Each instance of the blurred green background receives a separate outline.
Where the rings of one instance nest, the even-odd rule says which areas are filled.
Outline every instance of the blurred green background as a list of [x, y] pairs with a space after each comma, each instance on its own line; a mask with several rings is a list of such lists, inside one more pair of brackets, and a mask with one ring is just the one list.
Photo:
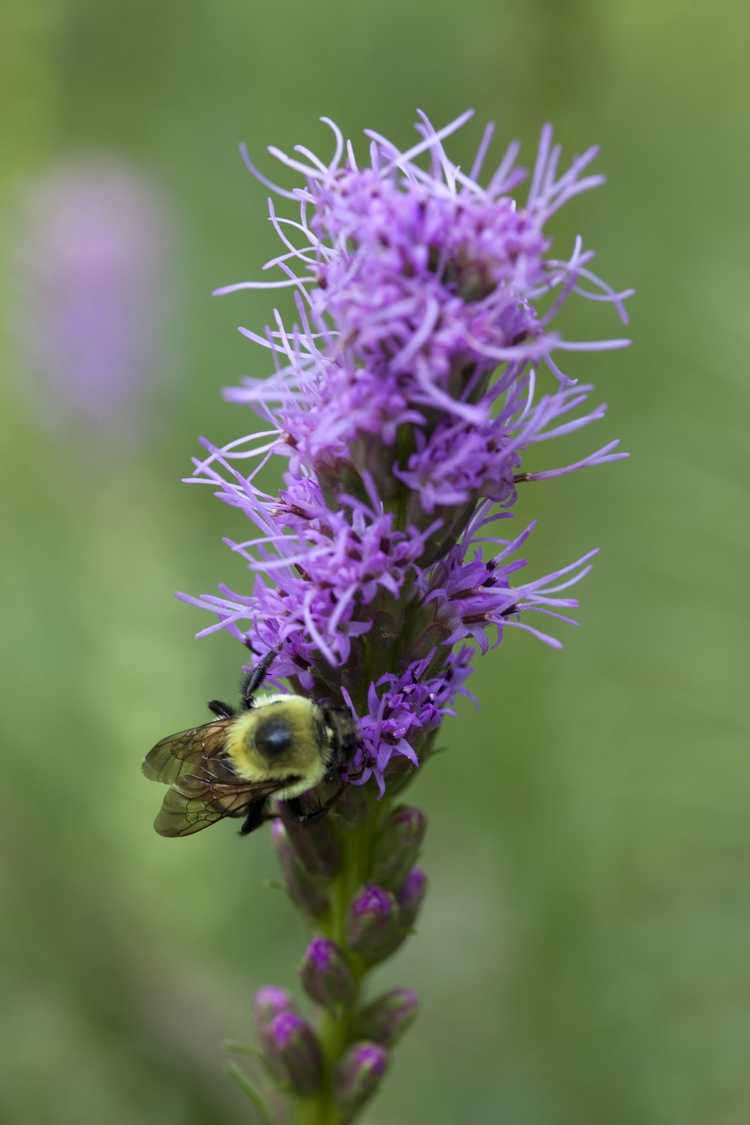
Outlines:
[[[573, 373], [593, 380], [611, 415], [567, 453], [620, 435], [633, 460], [523, 491], [519, 518], [540, 517], [530, 573], [601, 544], [603, 554], [583, 590], [582, 630], [568, 631], [561, 656], [516, 633], [481, 663], [473, 684], [484, 704], [446, 725], [447, 753], [430, 766], [411, 793], [432, 818], [425, 862], [433, 880], [418, 939], [380, 973], [383, 982], [418, 987], [424, 1011], [403, 1045], [367, 1125], [490, 1125], [744, 1125], [750, 1115], [750, 921], [747, 710], [748, 408], [748, 6], [738, 3], [693, 4], [685, 0], [496, 0], [255, 4], [208, 0], [4, 2], [0, 51], [4, 152], [0, 185], [4, 249], [2, 383], [4, 528], [3, 809], [0, 1119], [15, 1123], [228, 1125], [252, 1120], [252, 1110], [221, 1072], [223, 1036], [248, 1037], [250, 993], [264, 981], [292, 984], [305, 933], [284, 896], [266, 885], [276, 871], [267, 835], [241, 844], [229, 826], [179, 842], [160, 840], [150, 827], [161, 794], [140, 777], [141, 756], [158, 737], [203, 718], [205, 699], [232, 693], [242, 653], [228, 637], [192, 640], [208, 619], [172, 599], [174, 588], [200, 593], [242, 576], [220, 537], [238, 533], [238, 518], [204, 491], [179, 484], [202, 433], [223, 441], [244, 432], [248, 418], [221, 401], [220, 387], [268, 368], [263, 355], [235, 333], [236, 323], [263, 326], [273, 304], [264, 294], [211, 299], [212, 286], [253, 276], [275, 245], [265, 214], [265, 192], [243, 172], [236, 143], [329, 146], [321, 113], [356, 137], [368, 125], [408, 144], [417, 106], [442, 124], [470, 105], [497, 121], [500, 138], [522, 137], [528, 162], [542, 121], [553, 120], [568, 154], [598, 140], [609, 185], [569, 207], [555, 229], [563, 250], [579, 229], [614, 286], [635, 285], [631, 350], [574, 361]], [[95, 307], [82, 357], [54, 319], [74, 303], [108, 291], [125, 320], [110, 356], [106, 308]], [[613, 311], [592, 305], [565, 313], [569, 336], [618, 334]], [[81, 371], [88, 365], [111, 384], [113, 415], [94, 416]], [[480, 133], [478, 123], [456, 138], [451, 151], [465, 161]], [[102, 259], [86, 257], [99, 223]], [[116, 198], [102, 221], [99, 196]]]

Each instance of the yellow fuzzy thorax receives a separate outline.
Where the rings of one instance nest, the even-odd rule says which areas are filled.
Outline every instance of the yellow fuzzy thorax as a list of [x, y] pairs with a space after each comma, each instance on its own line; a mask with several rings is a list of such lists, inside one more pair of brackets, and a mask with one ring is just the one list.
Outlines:
[[[249, 781], [259, 781], [297, 775], [302, 781], [277, 796], [286, 798], [296, 795], [291, 789], [301, 793], [320, 783], [325, 775], [330, 754], [328, 746], [320, 742], [320, 734], [323, 722], [319, 707], [303, 696], [274, 694], [258, 697], [253, 708], [235, 717], [227, 732], [226, 751], [238, 776]], [[269, 763], [254, 746], [254, 731], [277, 709], [292, 730], [292, 745], [277, 762]]]

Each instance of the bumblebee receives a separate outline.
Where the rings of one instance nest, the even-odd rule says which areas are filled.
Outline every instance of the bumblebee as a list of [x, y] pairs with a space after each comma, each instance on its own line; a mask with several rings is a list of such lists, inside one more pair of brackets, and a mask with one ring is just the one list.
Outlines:
[[154, 823], [157, 833], [170, 837], [188, 836], [226, 818], [245, 818], [240, 830], [242, 836], [253, 832], [267, 818], [266, 809], [270, 797], [285, 802], [290, 813], [301, 823], [324, 815], [343, 790], [343, 784], [324, 804], [308, 812], [301, 796], [323, 782], [335, 782], [352, 757], [359, 741], [355, 722], [349, 712], [299, 695], [267, 694], [256, 696], [278, 652], [272, 649], [243, 678], [240, 710], [215, 699], [207, 705], [217, 719], [160, 740], [149, 752], [142, 766], [146, 778], [170, 785]]

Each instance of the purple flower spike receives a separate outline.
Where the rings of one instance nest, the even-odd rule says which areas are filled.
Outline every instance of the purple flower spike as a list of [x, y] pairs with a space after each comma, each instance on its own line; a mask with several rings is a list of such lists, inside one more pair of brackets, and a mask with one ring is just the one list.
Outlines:
[[373, 1042], [359, 1042], [352, 1047], [337, 1066], [333, 1076], [334, 1097], [341, 1121], [345, 1123], [351, 1122], [375, 1092], [388, 1066], [389, 1054], [385, 1048]]
[[[253, 524], [256, 534], [228, 545], [245, 560], [255, 582], [252, 589], [186, 599], [218, 616], [216, 625], [241, 637], [249, 624], [257, 652], [281, 645], [277, 674], [293, 676], [303, 691], [348, 691], [364, 737], [349, 780], [386, 787], [388, 776], [404, 774], [402, 758], [416, 768], [422, 743], [448, 713], [470, 672], [474, 645], [486, 652], [510, 628], [526, 630], [556, 648], [561, 642], [529, 621], [535, 614], [569, 623], [577, 601], [567, 593], [588, 571], [593, 551], [551, 576], [516, 582], [525, 560], [516, 556], [529, 531], [501, 538], [488, 525], [509, 515], [522, 483], [546, 479], [624, 457], [613, 440], [572, 464], [541, 471], [524, 463], [539, 443], [564, 436], [604, 418], [604, 406], [590, 406], [591, 385], [579, 385], [558, 366], [559, 353], [619, 347], [627, 341], [572, 342], [553, 326], [564, 304], [573, 295], [609, 303], [624, 322], [626, 292], [616, 292], [591, 270], [592, 253], [577, 239], [567, 259], [552, 255], [545, 224], [567, 200], [602, 183], [588, 171], [597, 151], [591, 148], [565, 169], [549, 128], [544, 129], [527, 194], [517, 192], [524, 176], [513, 144], [490, 174], [482, 175], [491, 133], [487, 132], [469, 173], [451, 162], [443, 143], [472, 116], [466, 114], [439, 131], [421, 114], [418, 142], [405, 152], [370, 130], [370, 164], [362, 165], [332, 122], [336, 149], [327, 163], [303, 148], [293, 157], [271, 148], [272, 155], [304, 178], [301, 188], [277, 193], [300, 204], [299, 218], [283, 217], [272, 203], [269, 217], [284, 249], [265, 266], [281, 271], [281, 281], [243, 282], [220, 292], [281, 285], [294, 291], [297, 320], [289, 325], [277, 310], [267, 332], [241, 331], [274, 362], [270, 378], [248, 378], [227, 397], [256, 409], [264, 428], [196, 459], [190, 480], [209, 485]], [[258, 476], [270, 459], [286, 461], [285, 487], [277, 497], [264, 492]], [[371, 650], [390, 646], [400, 654], [367, 684], [360, 683], [362, 669], [372, 667]], [[397, 641], [408, 603], [415, 627], [409, 645]], [[485, 558], [486, 543], [496, 544], [495, 556]]]
[[[536, 461], [538, 447], [602, 422], [607, 410], [567, 367], [577, 353], [617, 349], [628, 343], [610, 329], [598, 340], [570, 340], [561, 316], [569, 299], [600, 302], [625, 323], [625, 291], [618, 291], [593, 272], [593, 252], [580, 237], [564, 250], [553, 249], [547, 223], [567, 201], [602, 184], [592, 147], [566, 164], [546, 126], [530, 173], [517, 166], [517, 143], [491, 164], [492, 126], [485, 130], [471, 165], [454, 164], [445, 142], [472, 117], [467, 112], [439, 129], [420, 113], [415, 143], [404, 150], [370, 129], [365, 160], [329, 119], [334, 151], [323, 159], [301, 144], [290, 155], [272, 147], [269, 153], [300, 178], [293, 189], [279, 188], [242, 152], [247, 168], [274, 194], [268, 216], [282, 246], [264, 266], [266, 278], [224, 286], [219, 293], [266, 288], [287, 302], [264, 329], [240, 328], [269, 373], [256, 372], [225, 392], [228, 400], [251, 408], [260, 427], [219, 447], [206, 439], [187, 480], [208, 486], [241, 520], [227, 544], [246, 574], [238, 587], [183, 599], [215, 617], [201, 634], [225, 629], [268, 665], [275, 688], [315, 701], [312, 741], [322, 757], [319, 783], [305, 791], [302, 756], [283, 763], [273, 836], [291, 899], [316, 928], [299, 970], [304, 989], [319, 1008], [320, 1042], [300, 1016], [272, 994], [255, 1010], [268, 1065], [290, 1094], [289, 1119], [350, 1122], [378, 1087], [393, 1048], [416, 1014], [416, 996], [410, 989], [394, 989], [369, 1003], [365, 994], [369, 970], [395, 952], [415, 928], [428, 886], [419, 859], [427, 821], [419, 809], [391, 803], [436, 752], [442, 720], [452, 716], [478, 658], [521, 630], [558, 649], [557, 628], [575, 624], [578, 586], [590, 571], [597, 550], [572, 551], [563, 564], [540, 576], [530, 559], [535, 521], [509, 522], [535, 485], [626, 457], [609, 435], [583, 456]], [[223, 791], [211, 796], [208, 821], [236, 808]], [[175, 803], [202, 789], [202, 777], [180, 780]]]

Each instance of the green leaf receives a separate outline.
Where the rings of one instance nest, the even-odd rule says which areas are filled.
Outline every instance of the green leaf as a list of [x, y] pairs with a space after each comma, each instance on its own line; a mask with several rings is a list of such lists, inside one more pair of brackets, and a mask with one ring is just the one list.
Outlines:
[[269, 1110], [263, 1097], [252, 1081], [237, 1063], [230, 1061], [225, 1066], [227, 1074], [234, 1079], [251, 1102], [257, 1111], [258, 1119], [263, 1125], [272, 1125]]

